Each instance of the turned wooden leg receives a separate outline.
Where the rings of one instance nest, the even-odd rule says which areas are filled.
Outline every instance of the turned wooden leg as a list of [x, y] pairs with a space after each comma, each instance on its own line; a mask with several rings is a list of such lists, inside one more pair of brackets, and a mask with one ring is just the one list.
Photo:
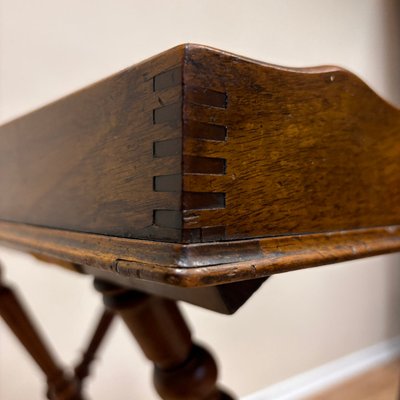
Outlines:
[[81, 399], [78, 386], [74, 379], [68, 378], [57, 364], [54, 359], [41, 336], [28, 315], [17, 296], [10, 287], [4, 285], [1, 278], [1, 265], [0, 268], [0, 315], [12, 331], [42, 370], [47, 378], [48, 390], [47, 395], [49, 399], [56, 400], [72, 400]]
[[97, 323], [91, 338], [88, 345], [86, 349], [83, 353], [80, 363], [75, 366], [74, 370], [75, 374], [75, 378], [78, 384], [82, 386], [84, 380], [89, 376], [90, 369], [91, 363], [95, 360], [96, 354], [114, 318], [114, 313], [109, 310], [105, 309], [102, 313]]
[[99, 280], [95, 280], [95, 289], [102, 293], [105, 305], [120, 315], [148, 358], [154, 363], [154, 372], [153, 377], [155, 388], [162, 399], [167, 400], [226, 400], [233, 399], [229, 395], [223, 392], [216, 386], [217, 376], [217, 366], [210, 353], [200, 346], [193, 344], [190, 332], [175, 302], [170, 300], [132, 290], [125, 289], [115, 285]]

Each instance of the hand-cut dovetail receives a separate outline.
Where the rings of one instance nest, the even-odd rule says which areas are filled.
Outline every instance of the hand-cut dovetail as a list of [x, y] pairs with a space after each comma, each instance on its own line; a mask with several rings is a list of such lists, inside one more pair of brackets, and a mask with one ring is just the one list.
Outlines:
[[185, 210], [215, 209], [224, 208], [225, 206], [225, 193], [211, 193], [189, 192], [184, 192], [183, 197], [183, 206]]
[[153, 77], [153, 92], [165, 89], [171, 87], [179, 85], [182, 81], [182, 71], [181, 67], [177, 67], [179, 68], [172, 69], [161, 73]]
[[153, 110], [153, 123], [156, 124], [167, 122], [175, 121], [179, 121], [181, 120], [182, 108], [180, 103], [173, 103]]
[[153, 223], [158, 226], [166, 228], [181, 229], [182, 227], [182, 212], [175, 210], [167, 210], [160, 209], [154, 210], [153, 217]]
[[216, 91], [211, 89], [196, 87], [187, 86], [185, 90], [185, 95], [187, 102], [192, 103], [204, 105], [212, 107], [223, 108], [227, 108], [227, 94], [223, 92]]
[[186, 156], [186, 154], [183, 158], [183, 172], [186, 174], [212, 174], [221, 175], [225, 174], [226, 170], [226, 160], [222, 158], [203, 157], [193, 156]]
[[158, 141], [153, 143], [153, 157], [159, 158], [161, 157], [165, 157], [178, 155], [182, 153], [182, 140], [179, 138], [174, 138], [176, 139], [171, 139], [162, 141]]
[[191, 137], [199, 139], [211, 140], [220, 141], [225, 141], [227, 137], [227, 126], [205, 123], [191, 120], [185, 121], [184, 128], [186, 137]]
[[156, 192], [180, 192], [182, 188], [182, 175], [180, 174], [175, 174], [171, 175], [167, 175], [155, 176], [153, 178], [153, 190]]

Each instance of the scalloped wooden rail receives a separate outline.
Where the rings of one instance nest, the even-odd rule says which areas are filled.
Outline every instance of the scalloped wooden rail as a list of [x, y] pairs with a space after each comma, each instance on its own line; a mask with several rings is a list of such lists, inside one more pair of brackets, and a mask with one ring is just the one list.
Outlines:
[[[203, 399], [228, 400], [234, 398], [218, 386], [216, 364], [210, 352], [194, 343], [188, 328], [174, 300], [181, 300], [230, 315], [245, 303], [269, 275], [400, 250], [400, 111], [388, 104], [351, 73], [335, 67], [300, 69], [280, 68], [199, 45], [181, 45], [21, 118], [0, 127], [0, 242], [31, 253], [39, 259], [95, 276], [95, 288], [102, 294], [105, 306], [120, 316], [154, 367], [154, 385], [161, 399]], [[53, 400], [82, 399], [82, 383], [114, 315], [104, 311], [73, 377], [62, 372], [20, 303], [17, 294], [0, 282], [1, 301], [0, 314], [48, 377], [48, 398]]]
[[153, 281], [181, 286], [205, 286], [267, 276], [274, 273], [400, 250], [400, 112], [379, 97], [352, 73], [336, 67], [292, 69], [273, 66], [200, 45], [186, 44], [172, 49], [45, 107], [0, 127], [0, 241], [36, 253], [83, 265], [94, 274], [98, 271], [111, 271], [110, 276], [132, 283]]

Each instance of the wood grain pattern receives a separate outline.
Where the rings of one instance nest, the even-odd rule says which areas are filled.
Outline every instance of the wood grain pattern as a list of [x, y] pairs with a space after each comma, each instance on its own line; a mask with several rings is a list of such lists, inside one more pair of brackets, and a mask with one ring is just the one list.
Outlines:
[[181, 75], [177, 72], [169, 80], [164, 76], [161, 83], [154, 78], [168, 70], [178, 68], [182, 61], [183, 48], [179, 47], [124, 71], [41, 109], [0, 127], [0, 219], [83, 232], [89, 232], [126, 237], [164, 238], [173, 241], [179, 240], [179, 231], [154, 224], [153, 217], [155, 209], [180, 209], [180, 193], [153, 190], [153, 177], [157, 175], [181, 174], [181, 154], [158, 158], [153, 155], [154, 142], [180, 138], [181, 130], [179, 116], [172, 121], [164, 118], [171, 113], [172, 106], [179, 115], [181, 100]]
[[[0, 243], [32, 253], [37, 253], [79, 265], [92, 267], [87, 271], [94, 275], [98, 274], [102, 279], [115, 280], [116, 283], [130, 285], [139, 289], [152, 282], [181, 287], [205, 287], [264, 277], [274, 274], [299, 269], [320, 266], [348, 260], [400, 251], [400, 226], [395, 226], [316, 234], [294, 235], [257, 239], [193, 244], [180, 244], [120, 238], [35, 227], [13, 223], [0, 222]], [[106, 279], [104, 273], [108, 274]]]
[[182, 45], [19, 119], [0, 127], [0, 220], [120, 237], [184, 243], [210, 242], [286, 235], [330, 232], [400, 225], [400, 112], [381, 99], [353, 74], [335, 67], [291, 69], [269, 65], [199, 45]]
[[[333, 231], [400, 224], [400, 112], [383, 101], [355, 76], [348, 72], [335, 67], [327, 67], [298, 70], [270, 66], [203, 47], [191, 46], [185, 55], [184, 76], [184, 157], [206, 157], [226, 160], [225, 173], [213, 175], [185, 173], [183, 180], [184, 198], [186, 192], [225, 193], [226, 207], [207, 210], [184, 209], [184, 229], [202, 230], [208, 226], [225, 226], [225, 233], [221, 239], [236, 239], [304, 233]], [[185, 136], [185, 129], [193, 130], [192, 123], [210, 123], [226, 127], [227, 135], [223, 142]], [[201, 88], [225, 94], [226, 100], [225, 107], [197, 100]]]
[[153, 290], [149, 282], [182, 287], [205, 287], [264, 277], [276, 273], [400, 250], [400, 112], [381, 99], [354, 75], [338, 68], [288, 69], [269, 65], [198, 45], [182, 45], [0, 128], [0, 241], [46, 258], [52, 257], [73, 266], [80, 265], [94, 275], [107, 273], [110, 279]]
[[[380, 98], [354, 75], [338, 68], [288, 69], [262, 63], [199, 45], [181, 45], [28, 115], [0, 127], [0, 243], [32, 253], [43, 260], [56, 260], [59, 265], [95, 276], [106, 303], [120, 314], [148, 357], [155, 365], [155, 381], [158, 392], [165, 399], [192, 398], [231, 399], [216, 386], [216, 368], [213, 359], [205, 350], [193, 345], [188, 329], [172, 299], [184, 300], [224, 313], [234, 313], [270, 275], [400, 250], [400, 112]], [[33, 331], [26, 317], [14, 330], [12, 311], [24, 315], [8, 289], [3, 287], [6, 308], [1, 311], [22, 342], [28, 340], [20, 328]], [[32, 354], [47, 375], [62, 374], [36, 338], [40, 352]], [[83, 377], [109, 321], [106, 314], [105, 325], [100, 323], [78, 375]], [[76, 382], [72, 380], [72, 396], [77, 392]], [[162, 335], [154, 326], [163, 326]]]

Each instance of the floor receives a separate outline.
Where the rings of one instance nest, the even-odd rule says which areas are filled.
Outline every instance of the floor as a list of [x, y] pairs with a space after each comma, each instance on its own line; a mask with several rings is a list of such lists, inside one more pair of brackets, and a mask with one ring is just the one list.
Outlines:
[[387, 364], [374, 369], [353, 378], [352, 379], [309, 398], [306, 400], [400, 400], [399, 390], [400, 380], [400, 358]]

